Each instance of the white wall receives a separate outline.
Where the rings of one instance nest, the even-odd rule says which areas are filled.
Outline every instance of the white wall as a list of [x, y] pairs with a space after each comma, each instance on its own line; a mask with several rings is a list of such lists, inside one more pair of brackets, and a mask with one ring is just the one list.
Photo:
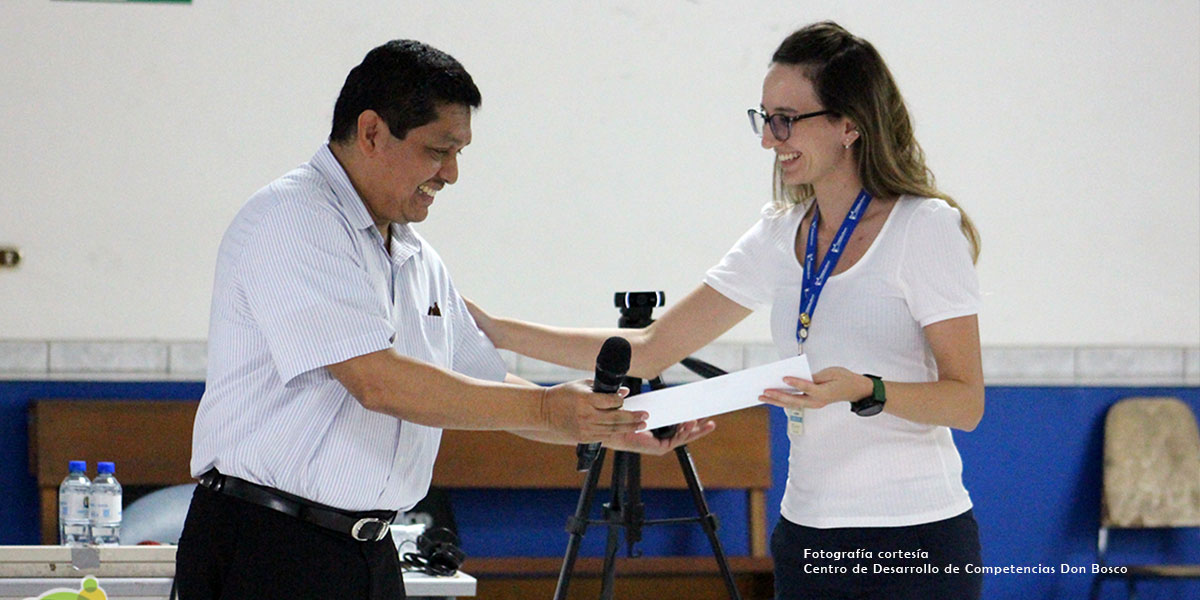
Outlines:
[[[441, 194], [421, 232], [438, 247], [462, 291], [495, 312], [562, 324], [613, 325], [610, 294], [617, 289], [665, 289], [670, 300], [684, 295], [753, 221], [769, 194], [770, 154], [758, 148], [743, 111], [759, 102], [762, 76], [774, 47], [794, 27], [830, 17], [876, 44], [901, 84], [938, 181], [965, 206], [982, 230], [983, 338], [990, 345], [1195, 345], [1200, 339], [1200, 5], [1193, 0], [1053, 2], [769, 2], [745, 3], [621, 0], [555, 2], [211, 1], [174, 5], [7, 0], [0, 19], [0, 245], [19, 245], [24, 260], [17, 270], [0, 270], [0, 339], [204, 339], [213, 266], [221, 233], [240, 205], [257, 188], [309, 157], [326, 137], [334, 100], [347, 71], [373, 46], [398, 36], [421, 39], [456, 55], [470, 70], [485, 96], [457, 184]], [[730, 333], [728, 340], [766, 340], [765, 316], [756, 316]]]

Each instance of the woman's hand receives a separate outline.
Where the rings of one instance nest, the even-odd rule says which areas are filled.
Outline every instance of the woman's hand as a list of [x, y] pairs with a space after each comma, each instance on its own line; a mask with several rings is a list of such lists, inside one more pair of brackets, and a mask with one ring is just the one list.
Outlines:
[[498, 339], [498, 328], [493, 318], [487, 313], [467, 298], [463, 297], [462, 299], [477, 326], [485, 333], [495, 346], [500, 347]]
[[795, 377], [784, 377], [783, 382], [792, 387], [788, 389], [773, 388], [765, 390], [759, 398], [761, 402], [785, 408], [811, 408], [818, 409], [836, 402], [854, 402], [871, 395], [873, 390], [873, 384], [869, 378], [840, 367], [830, 367], [815, 373], [811, 381]]
[[702, 422], [690, 421], [679, 424], [676, 434], [670, 438], [661, 440], [654, 437], [650, 431], [644, 431], [611, 436], [602, 445], [615, 450], [655, 455], [662, 455], [680, 446], [685, 445], [712, 432], [716, 426], [712, 420]]

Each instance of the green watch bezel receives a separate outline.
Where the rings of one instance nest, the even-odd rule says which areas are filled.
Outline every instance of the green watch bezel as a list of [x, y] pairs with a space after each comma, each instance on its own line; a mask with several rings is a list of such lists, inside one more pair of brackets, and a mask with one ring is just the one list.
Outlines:
[[866, 417], [873, 416], [882, 412], [887, 399], [883, 380], [879, 376], [868, 374], [863, 375], [871, 380], [873, 385], [872, 394], [857, 401], [851, 403], [851, 410], [859, 416]]

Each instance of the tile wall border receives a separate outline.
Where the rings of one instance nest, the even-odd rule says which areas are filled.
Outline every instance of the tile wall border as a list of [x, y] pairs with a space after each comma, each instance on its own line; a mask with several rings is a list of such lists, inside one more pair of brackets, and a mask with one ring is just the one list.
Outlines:
[[[987, 385], [1022, 386], [1200, 386], [1200, 346], [985, 346], [981, 351]], [[0, 340], [0, 380], [203, 381], [206, 367], [206, 342], [202, 340]], [[727, 371], [765, 364], [779, 357], [770, 343], [716, 343], [697, 352], [695, 356]], [[510, 371], [534, 382], [553, 382], [591, 376], [589, 372], [569, 369], [503, 351], [502, 355]], [[670, 384], [697, 381], [700, 377], [677, 365], [664, 372], [663, 379]]]

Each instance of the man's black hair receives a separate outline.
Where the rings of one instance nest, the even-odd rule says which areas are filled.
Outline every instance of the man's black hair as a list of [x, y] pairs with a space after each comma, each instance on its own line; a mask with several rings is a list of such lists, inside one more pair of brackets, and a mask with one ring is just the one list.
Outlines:
[[347, 142], [355, 136], [358, 116], [365, 110], [374, 110], [386, 122], [393, 136], [403, 139], [409, 130], [433, 122], [437, 117], [437, 106], [444, 104], [457, 104], [475, 108], [481, 106], [481, 95], [470, 75], [456, 59], [438, 49], [414, 40], [393, 40], [371, 50], [359, 65], [350, 71], [335, 105], [330, 141]]

